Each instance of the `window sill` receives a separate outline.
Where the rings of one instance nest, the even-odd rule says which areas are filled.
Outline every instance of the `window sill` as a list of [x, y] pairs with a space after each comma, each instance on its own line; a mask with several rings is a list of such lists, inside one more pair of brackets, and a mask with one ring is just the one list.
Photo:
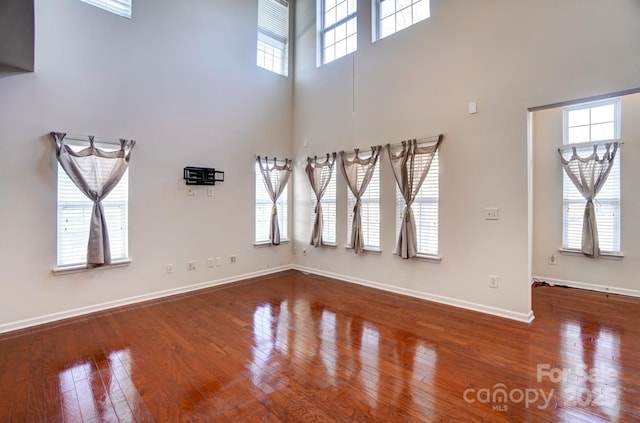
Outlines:
[[[442, 257], [438, 255], [420, 254], [419, 254], [414, 257], [408, 260], [415, 260], [428, 262], [437, 263], [441, 263], [442, 259]], [[394, 251], [394, 257], [401, 259], [403, 259], [397, 255]]]
[[[277, 247], [278, 245], [272, 245], [270, 241], [263, 241], [261, 242], [254, 242], [254, 247], [262, 248], [263, 247]], [[290, 240], [286, 239], [281, 241], [279, 245], [287, 244], [290, 242], [288, 241]]]
[[[365, 247], [363, 253], [378, 255], [381, 255], [382, 251], [381, 249], [373, 247]], [[354, 252], [354, 249], [347, 245], [345, 247], [346, 250]]]
[[91, 271], [107, 269], [111, 268], [124, 267], [130, 265], [132, 261], [129, 257], [128, 259], [123, 259], [114, 261], [110, 264], [97, 267], [90, 267], [85, 264], [66, 266], [59, 267], [55, 267], [52, 271], [55, 276], [62, 275]]
[[[337, 244], [333, 243], [324, 243], [320, 246], [314, 248], [324, 248], [335, 249], [337, 248]], [[311, 247], [315, 247], [313, 246], [311, 245]]]
[[[622, 260], [625, 256], [621, 253], [601, 252], [598, 258], [608, 259], [613, 260]], [[586, 256], [579, 250], [567, 249], [561, 248], [557, 251], [563, 255], [574, 256], [578, 256], [592, 258], [587, 256]]]

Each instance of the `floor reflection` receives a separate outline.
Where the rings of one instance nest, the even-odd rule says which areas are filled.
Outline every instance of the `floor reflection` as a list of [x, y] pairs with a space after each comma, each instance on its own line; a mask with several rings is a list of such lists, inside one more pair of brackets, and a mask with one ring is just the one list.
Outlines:
[[88, 360], [82, 361], [58, 373], [58, 381], [62, 402], [62, 411], [65, 421], [90, 421], [98, 419], [100, 421], [135, 421], [128, 401], [135, 398], [137, 392], [131, 380], [131, 357], [128, 349], [110, 352], [107, 356], [100, 354], [94, 356], [95, 360]]
[[595, 409], [600, 413], [609, 417], [612, 421], [616, 421], [620, 415], [620, 398], [621, 394], [619, 376], [620, 339], [618, 334], [596, 323], [569, 321], [563, 323], [561, 334], [561, 351], [563, 368], [555, 371], [552, 381], [560, 384], [560, 392], [563, 405], [572, 409], [564, 417], [573, 418], [577, 417], [588, 419], [591, 414], [589, 409]]
[[[437, 354], [427, 341], [419, 339], [403, 331], [385, 328], [383, 334], [378, 324], [347, 313], [342, 310], [332, 310], [330, 306], [295, 296], [289, 296], [287, 300], [274, 300], [258, 304], [253, 311], [253, 333], [252, 360], [247, 366], [252, 384], [268, 394], [295, 382], [297, 378], [311, 378], [313, 385], [308, 389], [320, 389], [320, 395], [323, 399], [340, 402], [348, 392], [361, 392], [367, 407], [372, 410], [391, 406], [418, 415], [433, 415], [433, 403], [425, 399], [432, 398], [436, 388], [434, 382], [436, 371]], [[295, 374], [287, 373], [283, 374], [280, 370], [295, 368]], [[383, 379], [381, 366], [385, 366]], [[383, 339], [392, 340], [383, 343]]]

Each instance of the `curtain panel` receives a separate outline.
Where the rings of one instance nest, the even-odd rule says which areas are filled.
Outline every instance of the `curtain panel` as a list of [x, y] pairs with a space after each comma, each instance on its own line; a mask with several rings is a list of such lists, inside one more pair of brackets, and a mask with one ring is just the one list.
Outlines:
[[307, 158], [307, 164], [305, 171], [314, 194], [316, 198], [315, 216], [312, 229], [310, 244], [315, 247], [319, 247], [323, 245], [323, 238], [322, 238], [324, 223], [321, 201], [332, 177], [334, 169], [334, 165], [336, 160], [336, 152], [326, 155], [325, 161], [318, 161], [317, 156], [313, 158]]
[[[580, 156], [577, 151], [577, 146], [569, 146], [558, 149], [562, 165], [564, 170], [579, 192], [585, 198], [586, 202], [583, 220], [582, 239], [582, 253], [587, 256], [597, 258], [600, 253], [596, 217], [593, 201], [605, 183], [613, 166], [620, 143], [617, 141], [598, 144], [594, 144], [592, 153], [586, 156]], [[567, 160], [563, 155], [563, 151], [571, 150], [571, 156]], [[604, 147], [604, 151], [600, 157], [598, 152], [598, 147]]]
[[272, 201], [272, 211], [270, 220], [269, 239], [272, 245], [280, 245], [281, 241], [280, 231], [278, 219], [278, 215], [277, 200], [285, 189], [291, 174], [292, 168], [292, 161], [288, 159], [284, 159], [284, 164], [278, 164], [278, 159], [274, 158], [271, 165], [267, 157], [256, 157], [259, 166], [267, 192]]
[[102, 202], [119, 182], [128, 167], [131, 152], [135, 145], [135, 140], [120, 139], [120, 149], [115, 151], [105, 151], [94, 146], [94, 136], [89, 136], [89, 147], [76, 151], [65, 143], [65, 133], [51, 132], [50, 134], [55, 144], [56, 152], [56, 158], [65, 172], [82, 193], [92, 200], [94, 204], [90, 224], [87, 251], [87, 267], [94, 267], [111, 264], [111, 257], [108, 230]]
[[439, 135], [437, 140], [425, 143], [415, 140], [404, 141], [398, 146], [387, 145], [391, 165], [398, 188], [404, 199], [405, 203], [400, 230], [397, 241], [395, 254], [405, 260], [416, 256], [418, 251], [416, 228], [412, 205], [429, 171], [431, 164], [443, 137]]
[[366, 190], [368, 185], [371, 180], [382, 146], [371, 147], [371, 152], [369, 156], [365, 158], [360, 157], [360, 149], [354, 149], [354, 158], [348, 159], [349, 154], [344, 151], [340, 151], [340, 169], [350, 190], [356, 199], [354, 210], [350, 247], [358, 254], [364, 251], [365, 244], [362, 230], [361, 213], [361, 199]]

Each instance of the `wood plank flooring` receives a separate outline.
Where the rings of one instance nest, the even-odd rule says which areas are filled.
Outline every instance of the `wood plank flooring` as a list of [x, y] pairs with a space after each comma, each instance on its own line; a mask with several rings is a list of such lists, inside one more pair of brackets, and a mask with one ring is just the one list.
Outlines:
[[269, 276], [0, 335], [0, 422], [212, 422], [216, 421], [319, 422], [640, 422], [640, 299], [555, 287], [532, 287], [535, 321], [529, 325], [293, 271]]

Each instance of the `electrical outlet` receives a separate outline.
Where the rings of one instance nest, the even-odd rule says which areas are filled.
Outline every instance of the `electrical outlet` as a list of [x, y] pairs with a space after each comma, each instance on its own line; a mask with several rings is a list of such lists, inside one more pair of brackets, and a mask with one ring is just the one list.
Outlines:
[[213, 186], [209, 186], [208, 188], [207, 186], [207, 195], [210, 196], [214, 196], [214, 188]]
[[229, 261], [231, 264], [235, 264], [237, 261], [237, 257], [236, 255], [233, 255], [229, 256]]
[[304, 256], [308, 255], [307, 254], [307, 249], [305, 248], [304, 247], [302, 251]]
[[208, 268], [210, 268], [214, 267], [214, 259], [211, 257], [207, 259], [207, 264]]
[[195, 196], [196, 194], [196, 189], [193, 187], [187, 187], [187, 195], [190, 196]]
[[196, 263], [195, 261], [192, 261], [188, 262], [188, 269], [189, 271], [193, 271], [196, 270]]
[[497, 288], [499, 287], [499, 277], [495, 275], [489, 275], [489, 281], [490, 279], [489, 286], [489, 287], [498, 289]]
[[172, 264], [167, 264], [166, 266], [166, 270], [167, 274], [172, 274], [174, 270], [174, 268]]
[[222, 266], [223, 262], [222, 264], [222, 257], [216, 257], [215, 261], [215, 265], [218, 267]]
[[552, 253], [549, 257], [548, 263], [551, 265], [556, 265], [557, 263], [557, 257], [555, 253]]

